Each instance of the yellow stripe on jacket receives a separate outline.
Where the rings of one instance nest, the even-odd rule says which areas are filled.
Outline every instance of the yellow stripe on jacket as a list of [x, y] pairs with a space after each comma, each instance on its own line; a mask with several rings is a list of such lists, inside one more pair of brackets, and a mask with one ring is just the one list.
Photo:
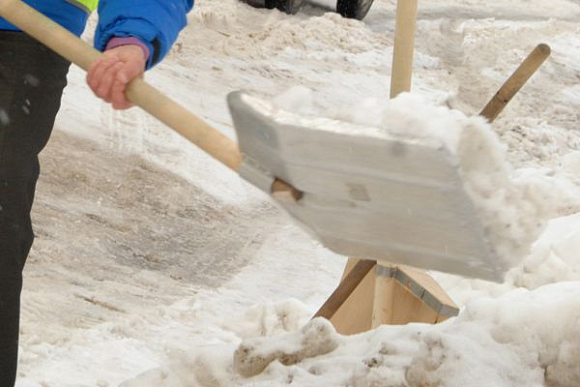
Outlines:
[[66, 0], [70, 3], [77, 6], [82, 9], [88, 13], [90, 13], [97, 9], [99, 1], [100, 0]]

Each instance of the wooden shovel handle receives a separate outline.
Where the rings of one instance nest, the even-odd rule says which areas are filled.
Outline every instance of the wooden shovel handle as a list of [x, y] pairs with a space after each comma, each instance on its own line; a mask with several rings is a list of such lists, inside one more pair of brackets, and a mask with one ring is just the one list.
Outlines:
[[[236, 172], [241, 165], [242, 159], [237, 144], [174, 101], [141, 79], [134, 79], [128, 87], [126, 94], [128, 99], [152, 115], [184, 137]], [[0, 0], [0, 16], [1, 16], [62, 56], [85, 70], [89, 68], [92, 63], [104, 55], [94, 49], [83, 41], [57, 24], [19, 0]]]
[[394, 98], [399, 94], [403, 92], [409, 92], [411, 88], [411, 83], [413, 63], [415, 34], [416, 28], [416, 20], [418, 4], [418, 0], [398, 0], [397, 5], [396, 26], [394, 42], [393, 63], [392, 68], [390, 97]]
[[550, 47], [545, 44], [539, 44], [528, 56], [510, 77], [502, 86], [481, 112], [480, 115], [493, 122], [511, 100], [550, 55], [551, 51]]

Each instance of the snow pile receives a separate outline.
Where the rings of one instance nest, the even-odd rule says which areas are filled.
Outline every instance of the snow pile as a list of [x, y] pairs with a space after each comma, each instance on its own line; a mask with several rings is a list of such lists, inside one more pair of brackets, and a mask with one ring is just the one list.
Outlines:
[[[300, 332], [269, 336], [249, 340], [238, 347], [238, 352], [250, 352], [265, 365], [264, 359], [273, 360], [272, 354], [277, 354], [278, 359], [270, 363], [262, 374], [246, 379], [234, 371], [231, 346], [217, 345], [210, 348], [190, 349], [186, 357], [181, 356], [166, 367], [149, 372], [123, 385], [127, 387], [148, 385], [160, 387], [211, 386], [238, 386], [245, 385], [271, 387], [292, 384], [300, 386], [379, 386], [389, 387], [412, 386], [444, 386], [448, 387], [479, 386], [509, 387], [514, 386], [553, 386], [572, 387], [580, 384], [580, 371], [577, 366], [580, 362], [580, 283], [559, 283], [533, 291], [517, 290], [496, 299], [485, 298], [469, 303], [459, 317], [438, 325], [415, 324], [404, 327], [383, 326], [373, 331], [354, 336], [336, 336], [331, 327], [314, 320]], [[296, 358], [284, 358], [283, 354], [305, 352], [308, 348], [307, 343], [313, 344], [309, 355], [317, 355], [315, 349], [325, 349], [317, 354], [330, 353], [318, 357], [303, 356], [300, 363], [295, 364]], [[175, 375], [183, 375], [183, 382], [175, 380]], [[321, 334], [311, 335], [317, 329]], [[249, 323], [240, 318], [239, 323]], [[316, 339], [310, 342], [305, 338]]]
[[[303, 56], [316, 55], [317, 50], [325, 50], [330, 49], [336, 52], [336, 59], [346, 53], [360, 54], [392, 44], [392, 38], [386, 34], [374, 33], [362, 28], [359, 21], [343, 18], [335, 13], [326, 13], [320, 16], [303, 20], [280, 13], [276, 15], [269, 11], [262, 11], [271, 17], [260, 20], [256, 20], [255, 16], [256, 10], [248, 7], [242, 3], [223, 2], [204, 9], [203, 3], [194, 14], [192, 23], [195, 28], [211, 30], [218, 34], [229, 37], [223, 45], [215, 45], [214, 49], [229, 55], [240, 55], [253, 60], [268, 58], [275, 54], [282, 53]], [[247, 28], [242, 30], [238, 29], [241, 25]], [[368, 39], [371, 34], [373, 39]]]
[[516, 286], [532, 289], [548, 284], [563, 281], [580, 280], [580, 260], [577, 255], [580, 250], [580, 214], [551, 220], [545, 231], [534, 245], [531, 254], [523, 261], [521, 265], [509, 273], [508, 279]]
[[[280, 121], [297, 124], [324, 130], [337, 130], [365, 136], [375, 135], [399, 138], [404, 141], [442, 144], [458, 158], [459, 173], [481, 219], [486, 235], [502, 261], [512, 267], [518, 264], [530, 251], [530, 247], [545, 227], [549, 219], [580, 209], [580, 187], [569, 182], [532, 173], [525, 177], [521, 172], [518, 177], [507, 159], [506, 147], [483, 117], [468, 117], [459, 111], [435, 105], [418, 95], [405, 93], [392, 100], [366, 99], [353, 106], [342, 106], [333, 113], [321, 111], [314, 102], [317, 98], [305, 87], [295, 87], [274, 99], [275, 108], [250, 99], [257, 106]], [[352, 123], [361, 126], [353, 126], [344, 123]], [[332, 119], [317, 118], [326, 116]]]

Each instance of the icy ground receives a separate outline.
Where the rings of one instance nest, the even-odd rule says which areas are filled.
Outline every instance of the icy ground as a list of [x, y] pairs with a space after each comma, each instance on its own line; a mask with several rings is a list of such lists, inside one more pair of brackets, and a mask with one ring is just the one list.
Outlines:
[[[300, 341], [300, 329], [338, 283], [345, 260], [325, 250], [290, 222], [265, 196], [137, 109], [118, 114], [93, 98], [84, 85], [81, 71], [72, 70], [55, 133], [42, 158], [43, 173], [33, 214], [37, 239], [27, 266], [24, 293], [19, 387], [137, 386], [141, 387], [228, 386], [553, 386], [578, 387], [580, 378], [580, 207], [566, 197], [579, 185], [580, 165], [580, 0], [492, 0], [436, 0], [420, 3], [413, 90], [436, 103], [445, 104], [475, 115], [536, 43], [547, 42], [553, 49], [552, 57], [493, 125], [508, 149], [514, 179], [535, 177], [550, 189], [555, 218], [525, 260], [500, 285], [434, 273], [463, 311], [459, 317], [439, 326], [384, 327], [357, 337], [330, 337], [339, 344], [334, 352], [287, 367], [275, 362], [258, 377], [246, 379], [232, 372], [233, 353], [242, 340], [262, 336], [290, 335], [289, 340]], [[352, 104], [366, 97], [388, 98], [394, 23], [395, 0], [376, 0], [365, 22], [345, 20], [328, 11], [331, 1], [309, 5], [296, 17], [253, 8], [234, 0], [199, 0], [186, 29], [168, 60], [148, 75], [148, 80], [229, 135], [234, 135], [223, 97], [231, 90], [244, 89], [268, 99], [297, 84], [316, 90], [321, 108]]]

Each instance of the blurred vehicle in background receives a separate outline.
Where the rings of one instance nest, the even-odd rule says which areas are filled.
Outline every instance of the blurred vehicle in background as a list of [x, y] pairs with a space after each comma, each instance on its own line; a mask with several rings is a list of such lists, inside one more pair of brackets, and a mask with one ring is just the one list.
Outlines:
[[369, 11], [374, 0], [337, 0], [337, 4], [336, 8], [338, 13], [344, 17], [357, 19], [362, 20], [366, 16]]
[[[374, 0], [337, 0], [336, 7], [336, 12], [347, 18], [352, 18], [362, 20], [368, 13]], [[269, 9], [273, 9], [276, 8], [288, 14], [295, 14], [299, 11], [305, 0], [246, 0], [247, 3], [254, 6], [264, 6]]]

